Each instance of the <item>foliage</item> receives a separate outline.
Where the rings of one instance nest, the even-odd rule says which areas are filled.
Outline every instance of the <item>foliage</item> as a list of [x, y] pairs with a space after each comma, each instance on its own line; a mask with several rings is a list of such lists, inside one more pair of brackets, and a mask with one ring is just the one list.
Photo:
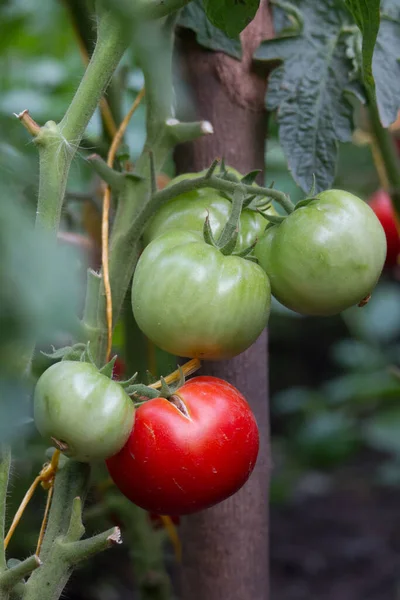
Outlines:
[[[397, 92], [400, 49], [398, 42], [396, 17], [388, 17], [383, 13], [375, 52], [372, 57], [379, 19], [376, 13], [378, 2], [348, 2], [347, 6], [351, 9], [364, 35], [363, 48], [361, 53], [360, 31], [354, 25], [349, 13], [341, 2], [336, 0], [316, 4], [310, 0], [302, 0], [296, 4], [289, 2], [275, 2], [280, 37], [263, 43], [256, 53], [256, 58], [273, 65], [280, 64], [272, 74], [266, 100], [268, 109], [277, 109], [280, 139], [294, 178], [306, 192], [310, 187], [314, 173], [318, 191], [330, 187], [334, 178], [338, 154], [338, 141], [350, 142], [353, 129], [353, 96], [365, 103], [365, 85], [373, 90], [371, 63], [373, 57], [373, 74], [375, 79], [378, 108], [383, 125], [387, 126], [395, 120], [400, 106]], [[285, 11], [288, 19], [282, 18], [281, 11]]]

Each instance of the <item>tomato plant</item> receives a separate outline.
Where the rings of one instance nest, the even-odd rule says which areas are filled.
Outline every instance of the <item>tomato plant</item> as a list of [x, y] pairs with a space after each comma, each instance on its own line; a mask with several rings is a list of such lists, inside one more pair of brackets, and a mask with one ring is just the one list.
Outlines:
[[128, 441], [119, 453], [107, 461], [109, 473], [118, 487], [131, 501], [145, 509], [160, 514], [186, 514], [204, 509], [227, 498], [244, 485], [253, 470], [258, 453], [259, 441], [257, 424], [248, 403], [238, 390], [228, 383], [214, 377], [203, 376], [191, 379], [168, 399], [158, 398], [148, 401], [137, 409], [135, 424]]
[[225, 256], [219, 250], [208, 244], [197, 234], [189, 231], [171, 230], [154, 240], [144, 251], [139, 260], [132, 283], [132, 307], [137, 324], [147, 337], [162, 349], [179, 356], [213, 359], [222, 359], [234, 356], [248, 348], [257, 338], [267, 324], [270, 308], [270, 288], [268, 279], [259, 265], [237, 256]]
[[295, 311], [311, 315], [332, 315], [360, 302], [372, 292], [380, 275], [386, 256], [386, 242], [383, 228], [369, 206], [354, 195], [338, 190], [328, 190], [301, 205], [280, 224], [269, 228], [256, 246], [255, 253], [270, 279], [272, 293], [281, 303]]
[[397, 260], [400, 253], [400, 238], [396, 224], [394, 209], [389, 194], [383, 190], [379, 190], [374, 193], [370, 199], [369, 204], [378, 218], [385, 232], [387, 243], [387, 252], [385, 266], [392, 267], [397, 264]]
[[34, 398], [34, 416], [36, 425], [41, 434], [50, 441], [56, 441], [67, 455], [79, 461], [87, 462], [95, 460], [103, 460], [119, 451], [126, 441], [132, 429], [134, 418], [134, 407], [132, 401], [119, 384], [98, 372], [94, 366], [86, 362], [62, 361], [51, 366], [40, 378], [36, 386]]
[[[163, 205], [152, 218], [147, 227], [144, 234], [144, 241], [146, 245], [163, 233], [172, 229], [189, 230], [202, 233], [205, 220], [208, 215], [213, 234], [216, 239], [221, 233], [229, 216], [232, 206], [231, 202], [215, 190], [208, 188], [201, 188], [176, 196]], [[250, 209], [244, 209], [241, 213], [239, 234], [235, 250], [240, 251], [252, 245], [264, 232], [266, 225], [265, 219], [257, 211]], [[169, 185], [200, 175], [188, 173], [177, 177], [168, 184]], [[228, 172], [240, 179], [241, 175], [234, 169], [228, 167]], [[274, 208], [270, 207], [267, 212], [276, 214]]]

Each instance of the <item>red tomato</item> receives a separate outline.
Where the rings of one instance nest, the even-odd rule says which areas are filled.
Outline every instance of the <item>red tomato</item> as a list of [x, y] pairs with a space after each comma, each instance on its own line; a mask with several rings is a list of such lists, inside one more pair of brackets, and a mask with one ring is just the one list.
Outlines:
[[258, 428], [253, 414], [247, 402], [237, 389], [225, 381], [213, 377], [201, 376], [192, 379], [182, 386], [169, 400], [158, 398], [148, 401], [137, 409], [134, 427], [128, 441], [122, 450], [107, 461], [107, 467], [112, 478], [123, 494], [140, 507], [157, 514], [179, 515], [192, 513], [209, 507], [229, 497], [243, 486], [254, 468], [259, 448]]
[[387, 243], [387, 252], [385, 266], [392, 267], [397, 265], [397, 259], [400, 252], [400, 237], [396, 225], [393, 206], [389, 194], [383, 190], [379, 190], [372, 195], [369, 203], [381, 223], [386, 235]]
[[126, 367], [124, 361], [120, 358], [118, 356], [114, 364], [113, 371], [113, 379], [118, 380], [122, 379], [125, 373], [125, 369]]

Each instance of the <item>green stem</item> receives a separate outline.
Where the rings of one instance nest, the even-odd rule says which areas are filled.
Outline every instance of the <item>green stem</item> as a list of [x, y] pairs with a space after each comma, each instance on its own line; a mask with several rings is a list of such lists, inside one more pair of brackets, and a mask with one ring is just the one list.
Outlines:
[[[171, 17], [162, 22], [153, 22], [143, 23], [134, 32], [134, 44], [136, 55], [144, 73], [145, 80], [147, 116], [146, 126], [147, 134], [144, 149], [136, 164], [134, 175], [139, 176], [136, 180], [128, 175], [124, 175], [124, 184], [120, 194], [110, 242], [109, 255], [109, 269], [113, 308], [113, 325], [117, 322], [138, 259], [140, 238], [144, 225], [142, 215], [151, 199], [151, 171], [150, 152], [152, 155], [154, 169], [159, 171], [170, 152], [177, 142], [187, 141], [208, 133], [212, 133], [212, 126], [206, 122], [182, 124], [174, 118], [173, 111], [172, 61], [175, 19]], [[106, 306], [103, 285], [99, 293], [98, 313], [98, 335], [92, 349], [97, 364], [102, 365], [105, 359], [106, 341]], [[106, 175], [111, 175], [104, 165], [95, 160], [92, 164]], [[120, 185], [119, 178], [116, 185]]]
[[[76, 34], [86, 51], [89, 58], [92, 54], [95, 46], [95, 37], [93, 34], [93, 15], [88, 6], [88, 2], [80, 0], [64, 0], [64, 3], [70, 15]], [[121, 91], [118, 79], [114, 75], [109, 84], [105, 93], [112, 116], [116, 124], [121, 123]], [[103, 115], [102, 118], [103, 139], [109, 144], [112, 137], [106, 125]]]
[[390, 186], [390, 193], [394, 208], [400, 219], [400, 163], [393, 137], [389, 131], [383, 127], [380, 120], [379, 113], [375, 98], [370, 95], [368, 99], [368, 104], [371, 128], [377, 145], [381, 154]]
[[70, 165], [73, 157], [74, 151], [61, 136], [57, 124], [52, 121], [48, 121], [41, 129], [35, 140], [39, 150], [39, 161], [40, 173], [38, 199], [36, 218], [36, 228], [40, 231], [47, 231], [55, 237], [58, 231], [62, 207], [62, 202], [64, 197]]
[[124, 27], [120, 20], [115, 18], [112, 11], [101, 10], [99, 20], [96, 46], [87, 69], [78, 89], [59, 126], [62, 134], [67, 141], [77, 147], [90, 120], [118, 64], [128, 45], [128, 41], [124, 32]]
[[4, 547], [5, 529], [6, 505], [8, 486], [11, 463], [11, 450], [9, 446], [2, 445], [0, 449], [0, 546], [1, 544], [0, 552], [0, 573], [6, 568], [6, 560]]
[[87, 274], [87, 289], [86, 298], [82, 323], [86, 333], [88, 340], [92, 340], [97, 329], [98, 301], [102, 280], [102, 276], [91, 269], [88, 269]]
[[163, 190], [154, 195], [149, 203], [155, 210], [160, 206], [169, 200], [181, 194], [198, 189], [209, 187], [227, 193], [234, 193], [236, 189], [239, 185], [246, 193], [251, 194], [256, 193], [258, 196], [269, 197], [276, 201], [289, 213], [293, 212], [294, 206], [288, 196], [284, 193], [273, 188], [254, 187], [250, 185], [234, 182], [214, 176], [208, 177], [206, 175], [195, 178], [184, 180], [169, 186]]
[[11, 589], [27, 576], [40, 567], [42, 563], [36, 555], [34, 555], [21, 562], [7, 569], [7, 570], [0, 574], [0, 598], [2, 593], [8, 595]]
[[89, 465], [70, 460], [61, 464], [55, 480], [55, 485], [48, 523], [40, 555], [42, 562], [41, 568], [33, 572], [25, 586], [23, 596], [23, 600], [58, 600], [68, 580], [75, 565], [85, 559], [121, 541], [119, 529], [115, 527], [94, 537], [79, 541], [85, 531], [81, 518], [83, 505], [87, 492], [89, 482], [90, 470]]

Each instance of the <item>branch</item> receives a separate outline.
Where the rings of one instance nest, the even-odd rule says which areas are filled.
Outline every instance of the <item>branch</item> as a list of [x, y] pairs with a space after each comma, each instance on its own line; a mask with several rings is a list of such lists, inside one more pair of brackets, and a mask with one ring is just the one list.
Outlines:
[[224, 192], [232, 194], [239, 187], [247, 193], [274, 199], [289, 213], [293, 211], [294, 207], [289, 197], [284, 193], [273, 188], [256, 187], [223, 179], [214, 175], [207, 174], [194, 178], [180, 181], [167, 187], [153, 195], [151, 199], [144, 208], [140, 216], [137, 217], [139, 222], [144, 227], [148, 218], [163, 204], [169, 200], [180, 195], [194, 190], [209, 187]]
[[82, 560], [115, 544], [121, 542], [118, 527], [83, 541], [79, 541], [85, 531], [82, 521], [82, 508], [86, 495], [89, 482], [90, 468], [87, 464], [67, 460], [65, 464], [60, 468], [56, 475], [54, 492], [47, 529], [44, 538], [40, 557], [42, 561], [41, 568], [33, 572], [25, 586], [23, 600], [58, 600], [70, 576], [73, 566]]
[[24, 560], [9, 568], [0, 574], [0, 593], [10, 591], [13, 587], [30, 574], [36, 569], [42, 565], [42, 563], [38, 556], [34, 555]]
[[[113, 324], [117, 322], [139, 255], [140, 238], [143, 228], [143, 223], [140, 217], [148, 204], [151, 200], [151, 162], [148, 155], [152, 154], [154, 172], [160, 171], [169, 153], [179, 140], [190, 141], [202, 135], [212, 133], [212, 127], [208, 122], [190, 123], [181, 123], [175, 119], [173, 108], [172, 61], [175, 19], [171, 17], [161, 22], [156, 21], [143, 23], [134, 30], [133, 40], [136, 57], [144, 72], [146, 95], [146, 141], [143, 151], [136, 164], [134, 172], [123, 174], [123, 185], [120, 189], [109, 249], [109, 265], [110, 281], [113, 297]], [[101, 365], [105, 361], [106, 345], [106, 311], [104, 289], [102, 285], [98, 300], [98, 335], [94, 336], [92, 348], [96, 364]], [[110, 181], [117, 181], [114, 174], [104, 168], [104, 163], [92, 157], [92, 164]]]
[[62, 552], [66, 561], [71, 567], [86, 559], [102, 551], [122, 543], [121, 533], [119, 527], [114, 527], [106, 531], [90, 538], [81, 541], [66, 543], [68, 544], [62, 543]]
[[8, 446], [2, 445], [0, 448], [0, 546], [1, 544], [0, 553], [0, 573], [6, 569], [6, 562], [4, 546], [5, 528], [5, 519], [6, 505], [8, 486], [11, 463], [11, 451]]

